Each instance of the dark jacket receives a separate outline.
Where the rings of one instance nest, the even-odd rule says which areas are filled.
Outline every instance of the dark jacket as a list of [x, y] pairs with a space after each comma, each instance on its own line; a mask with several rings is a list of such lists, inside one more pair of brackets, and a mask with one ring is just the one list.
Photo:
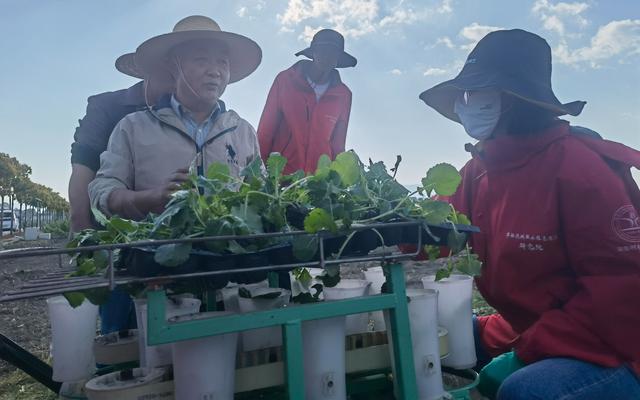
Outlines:
[[103, 93], [89, 97], [85, 116], [80, 120], [74, 135], [74, 142], [71, 147], [71, 163], [84, 165], [96, 172], [100, 166], [100, 154], [106, 150], [108, 141], [115, 126], [122, 118], [130, 113], [146, 109], [143, 91], [143, 82], [142, 80], [129, 88], [116, 91]]

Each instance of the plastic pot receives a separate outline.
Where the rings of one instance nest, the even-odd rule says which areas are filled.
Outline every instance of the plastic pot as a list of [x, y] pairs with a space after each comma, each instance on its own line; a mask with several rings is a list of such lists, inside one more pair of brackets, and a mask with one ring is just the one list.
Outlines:
[[93, 349], [96, 363], [106, 365], [111, 365], [124, 363], [139, 360], [139, 341], [138, 330], [127, 330], [119, 332], [114, 332], [96, 337], [94, 341]]
[[[175, 395], [175, 399], [201, 399], [234, 400], [236, 351], [238, 334], [234, 332], [205, 338], [178, 342], [173, 343], [173, 356]], [[171, 323], [227, 315], [232, 314], [227, 312], [210, 312], [181, 316], [170, 319]]]
[[439, 292], [438, 307], [438, 318], [441, 326], [448, 330], [449, 338], [449, 356], [443, 361], [443, 365], [457, 369], [467, 369], [476, 365], [476, 357], [472, 321], [472, 277], [464, 275], [453, 275], [449, 277], [436, 282], [434, 276], [428, 276], [421, 279], [425, 289], [434, 289]]
[[[85, 386], [85, 392], [89, 400], [110, 400], [114, 399], [123, 400], [129, 400], [146, 398], [173, 399], [173, 392], [165, 393], [155, 393], [151, 392], [152, 385], [162, 381], [167, 372], [164, 368], [136, 368], [131, 370], [127, 370], [110, 373], [93, 379], [87, 382]], [[150, 397], [155, 394], [158, 397]]]
[[46, 299], [51, 326], [52, 338], [51, 350], [53, 361], [53, 374], [52, 379], [57, 382], [70, 382], [79, 381], [91, 376], [95, 370], [95, 361], [93, 351], [93, 342], [96, 334], [98, 307], [86, 300], [77, 308], [72, 308], [62, 295]]
[[[381, 294], [381, 290], [382, 286], [386, 281], [382, 267], [372, 267], [364, 271], [365, 279], [371, 283], [369, 290], [369, 295], [374, 295]], [[375, 311], [370, 313], [369, 317], [374, 331], [386, 331], [386, 326], [383, 311]]]
[[[322, 400], [326, 399], [339, 400], [346, 400], [345, 367], [345, 351], [346, 317], [336, 317], [327, 319], [304, 321], [302, 325], [303, 346], [304, 356], [305, 400]], [[324, 289], [325, 301], [331, 301], [363, 296], [368, 286], [368, 282], [360, 280], [341, 280], [337, 286]]]
[[[281, 294], [276, 298], [272, 299], [256, 298], [248, 298], [238, 297], [239, 308], [242, 313], [271, 310], [284, 307], [289, 304], [291, 293], [289, 290], [276, 288], [258, 287], [250, 291], [253, 297], [272, 292], [278, 292]], [[241, 332], [242, 340], [242, 350], [246, 352], [254, 350], [282, 346], [282, 330], [280, 326], [271, 327], [251, 330]]]
[[[171, 364], [172, 360], [171, 348], [170, 344], [152, 346], [147, 344], [147, 299], [134, 299], [138, 327], [139, 341], [140, 366], [144, 368], [152, 368]], [[166, 308], [166, 320], [181, 315], [197, 313], [200, 309], [201, 301], [193, 298], [187, 297], [189, 295], [183, 295], [167, 299]]]
[[[443, 399], [446, 393], [443, 387], [440, 356], [440, 343], [438, 327], [438, 291], [431, 289], [407, 289], [406, 293], [409, 300], [408, 307], [414, 363], [419, 400], [436, 400]], [[394, 360], [393, 353], [393, 346], [390, 346], [392, 365]], [[391, 331], [389, 332], [390, 340], [393, 340]], [[385, 311], [385, 315], [389, 318], [389, 313]], [[395, 376], [395, 365], [393, 368]]]

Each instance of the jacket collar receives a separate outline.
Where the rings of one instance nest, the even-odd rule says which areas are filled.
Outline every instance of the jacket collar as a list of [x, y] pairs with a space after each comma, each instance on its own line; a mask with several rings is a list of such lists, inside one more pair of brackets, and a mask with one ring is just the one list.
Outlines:
[[495, 170], [516, 168], [525, 164], [534, 156], [547, 148], [548, 146], [557, 141], [566, 138], [570, 133], [570, 127], [567, 121], [559, 120], [549, 127], [537, 133], [528, 135], [507, 135], [485, 141], [474, 147], [478, 150], [473, 152], [474, 158], [479, 158], [486, 168]]
[[[181, 119], [175, 112], [171, 106], [171, 95], [167, 95], [162, 97], [154, 107], [148, 111], [162, 122], [169, 125], [190, 137], [191, 138]], [[225, 103], [220, 100], [218, 102], [220, 114], [206, 138], [205, 142], [221, 132], [236, 127], [239, 122], [239, 117], [234, 111], [227, 111]]]
[[[294, 83], [298, 89], [312, 93], [314, 92], [307, 80], [305, 72], [306, 69], [312, 62], [308, 60], [301, 60], [292, 65], [288, 70], [290, 74], [294, 79]], [[339, 72], [335, 69], [330, 73], [329, 82], [329, 87], [325, 95], [329, 93], [333, 88], [344, 86], [341, 80]]]

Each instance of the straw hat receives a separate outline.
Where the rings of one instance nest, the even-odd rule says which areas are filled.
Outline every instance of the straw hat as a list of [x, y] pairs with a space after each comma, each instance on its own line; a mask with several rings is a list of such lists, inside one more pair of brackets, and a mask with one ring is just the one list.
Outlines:
[[[175, 26], [172, 32], [153, 37], [145, 41], [137, 48], [134, 58], [134, 65], [138, 66], [141, 73], [145, 76], [147, 71], [155, 71], [160, 63], [168, 64], [170, 51], [178, 46], [194, 40], [210, 40], [225, 44], [229, 52], [230, 83], [238, 81], [248, 76], [259, 66], [262, 56], [262, 52], [258, 44], [247, 37], [234, 33], [223, 31], [215, 21], [205, 16], [193, 15], [180, 20]], [[125, 69], [130, 72], [135, 72], [135, 70]], [[124, 62], [120, 62], [123, 69]]]

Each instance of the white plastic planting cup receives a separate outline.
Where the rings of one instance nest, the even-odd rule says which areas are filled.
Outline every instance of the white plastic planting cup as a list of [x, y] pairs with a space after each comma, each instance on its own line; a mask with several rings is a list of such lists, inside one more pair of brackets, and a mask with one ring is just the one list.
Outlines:
[[[173, 343], [173, 363], [175, 394], [175, 399], [222, 400], [234, 400], [236, 351], [238, 334], [235, 332], [198, 339]], [[214, 317], [232, 314], [228, 312], [209, 312], [199, 314], [182, 316], [171, 319], [172, 322]]]
[[[342, 279], [335, 288], [324, 288], [324, 291], [329, 291], [329, 294], [325, 295], [325, 300], [333, 299], [359, 297], [367, 295], [369, 290], [370, 284], [367, 280], [349, 279]], [[369, 313], [362, 313], [358, 314], [346, 315], [346, 335], [358, 334], [370, 331], [369, 330]], [[349, 296], [347, 297], [340, 297], [342, 296]]]
[[449, 356], [443, 361], [443, 365], [458, 369], [466, 369], [475, 366], [477, 360], [473, 335], [472, 316], [472, 277], [464, 275], [453, 275], [449, 277], [436, 282], [434, 276], [428, 276], [421, 279], [425, 289], [434, 289], [439, 292], [438, 307], [438, 317], [440, 325], [448, 330], [449, 346]]
[[[345, 363], [345, 351], [346, 317], [336, 317], [332, 318], [308, 321], [303, 322], [302, 328], [304, 357], [305, 400], [323, 400], [327, 399], [346, 400]], [[336, 287], [324, 288], [325, 301], [331, 301], [363, 296], [367, 290], [368, 282], [363, 280], [341, 280]]]
[[[169, 344], [152, 346], [147, 344], [147, 299], [134, 299], [137, 320], [139, 339], [139, 344], [140, 364], [141, 368], [151, 368], [170, 365], [172, 361], [171, 345]], [[171, 318], [182, 315], [197, 313], [200, 309], [201, 301], [196, 299], [185, 296], [179, 296], [167, 299], [166, 308], [166, 320]]]
[[52, 336], [53, 380], [59, 382], [70, 382], [79, 381], [91, 376], [95, 370], [95, 362], [93, 352], [93, 342], [96, 334], [98, 307], [86, 300], [77, 308], [72, 308], [62, 295], [46, 299], [50, 319]]
[[[305, 289], [300, 282], [296, 280], [292, 272], [289, 272], [290, 282], [291, 286], [292, 296], [296, 296], [305, 290]], [[313, 279], [309, 285], [309, 288], [314, 285], [318, 283], [322, 283], [317, 277], [323, 273], [324, 269], [320, 268], [306, 268]], [[323, 299], [324, 297], [322, 292], [319, 296], [319, 299]], [[310, 293], [314, 293], [313, 289]]]
[[[288, 290], [276, 288], [256, 288], [251, 291], [252, 296], [258, 296], [262, 294], [278, 291], [280, 292], [280, 296], [276, 298], [272, 299], [248, 298], [238, 297], [239, 306], [242, 313], [271, 310], [284, 307], [289, 304], [291, 292]], [[241, 332], [242, 342], [242, 351], [249, 351], [280, 346], [282, 345], [282, 328], [278, 326], [251, 330]]]
[[[372, 295], [381, 294], [381, 289], [386, 280], [384, 274], [382, 267], [372, 267], [364, 271], [365, 279], [371, 283], [369, 290], [369, 294]], [[370, 318], [373, 324], [373, 331], [386, 331], [386, 326], [383, 311], [375, 311], [370, 313]]]
[[269, 285], [268, 280], [264, 280], [256, 283], [250, 284], [241, 284], [231, 283], [226, 287], [221, 289], [221, 292], [225, 311], [236, 313], [240, 313], [240, 309], [238, 301], [238, 291], [239, 287], [245, 287], [250, 291], [254, 290], [258, 288], [267, 288]]
[[410, 300], [408, 305], [414, 362], [418, 392], [420, 400], [433, 400], [442, 399], [445, 394], [443, 386], [441, 368], [439, 343], [437, 309], [438, 305], [438, 291], [431, 289], [407, 289], [407, 295]]

